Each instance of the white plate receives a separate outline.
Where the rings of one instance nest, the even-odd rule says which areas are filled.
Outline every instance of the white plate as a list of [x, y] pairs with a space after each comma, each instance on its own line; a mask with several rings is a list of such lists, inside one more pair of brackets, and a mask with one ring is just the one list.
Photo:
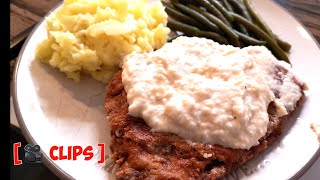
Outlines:
[[[108, 148], [109, 136], [109, 129], [104, 110], [104, 99], [105, 85], [88, 78], [82, 78], [81, 83], [75, 83], [57, 70], [52, 69], [36, 60], [34, 54], [36, 46], [39, 42], [46, 38], [45, 22], [43, 20], [34, 30], [25, 43], [20, 54], [14, 77], [13, 100], [19, 124], [28, 142], [40, 145], [42, 150], [44, 163], [56, 174], [61, 178], [88, 179], [113, 179], [109, 174], [105, 172], [97, 162], [96, 158], [90, 161], [79, 160], [75, 161], [62, 160], [54, 161], [49, 158], [49, 150], [52, 145], [65, 146], [64, 153], [67, 146], [80, 145], [85, 146], [92, 145], [96, 151], [98, 143], [105, 143]], [[306, 100], [300, 113], [291, 119], [291, 124], [281, 140], [276, 142], [271, 148], [239, 170], [237, 174], [242, 179], [286, 179], [300, 177], [314, 162], [320, 154], [319, 143], [316, 136], [310, 129], [310, 123], [320, 120], [319, 102], [320, 98], [320, 83], [316, 80], [320, 75], [320, 51], [316, 43], [302, 25], [286, 12], [270, 1], [262, 0], [254, 0], [254, 6], [276, 34], [293, 44], [290, 57], [294, 69], [309, 86], [310, 90], [306, 94]], [[243, 170], [248, 173], [244, 176]]]

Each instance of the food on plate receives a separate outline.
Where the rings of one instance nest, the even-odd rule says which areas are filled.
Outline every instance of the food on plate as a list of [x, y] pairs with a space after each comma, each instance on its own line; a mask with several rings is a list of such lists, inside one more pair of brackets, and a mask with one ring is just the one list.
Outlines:
[[171, 0], [169, 1], [161, 0], [165, 7], [165, 10], [168, 14], [168, 26], [172, 30], [177, 31], [177, 34], [188, 36], [206, 37], [223, 44], [230, 44], [239, 47], [246, 47], [252, 45], [264, 45], [273, 53], [276, 58], [290, 63], [289, 59], [285, 52], [289, 52], [291, 45], [287, 42], [281, 39], [271, 31], [271, 30], [254, 9], [249, 0], [225, 0], [221, 1], [213, 0], [196, 0], [192, 1], [188, 0]]
[[320, 124], [318, 123], [312, 123], [311, 122], [310, 127], [317, 136], [319, 143], [320, 141]]
[[289, 64], [283, 61], [278, 61], [265, 46], [253, 46], [242, 48], [219, 44], [211, 40], [203, 38], [181, 36], [153, 52], [139, 54], [134, 52], [126, 56], [123, 61], [122, 68], [112, 79], [106, 89], [105, 106], [111, 128], [111, 142], [110, 146], [112, 153], [110, 160], [117, 166], [115, 175], [117, 179], [219, 179], [258, 155], [280, 137], [284, 126], [293, 113], [299, 109], [303, 102], [305, 84], [297, 78]]
[[104, 83], [108, 82], [119, 68], [120, 59], [125, 55], [134, 51], [139, 52], [149, 52], [159, 48], [166, 42], [167, 36], [170, 31], [166, 26], [167, 20], [167, 15], [164, 10], [164, 8], [160, 2], [152, 3], [148, 3], [147, 0], [82, 0], [65, 0], [62, 6], [55, 12], [46, 18], [47, 26], [47, 39], [40, 43], [36, 50], [36, 57], [45, 63], [63, 72], [70, 78], [79, 82], [81, 73], [85, 73], [89, 74], [95, 79]]

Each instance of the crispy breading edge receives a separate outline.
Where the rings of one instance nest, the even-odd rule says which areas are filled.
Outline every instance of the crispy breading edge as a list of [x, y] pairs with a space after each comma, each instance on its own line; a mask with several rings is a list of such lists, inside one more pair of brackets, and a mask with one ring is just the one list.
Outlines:
[[[188, 179], [192, 178], [203, 179], [217, 179], [224, 176], [258, 155], [272, 144], [281, 136], [284, 125], [290, 116], [301, 107], [304, 97], [304, 93], [301, 86], [302, 95], [300, 99], [296, 104], [296, 108], [288, 115], [279, 118], [276, 114], [274, 104], [270, 104], [268, 110], [270, 121], [267, 134], [259, 140], [260, 144], [248, 150], [225, 148], [218, 145], [210, 145], [198, 143], [193, 144], [171, 133], [157, 133], [151, 132], [149, 128], [142, 119], [133, 117], [128, 114], [128, 104], [121, 78], [122, 71], [120, 69], [106, 88], [105, 107], [111, 128], [111, 135], [112, 139], [110, 147], [113, 153], [112, 157], [121, 166], [116, 174], [117, 179], [128, 179], [135, 177], [138, 179], [155, 178], [166, 179]], [[157, 157], [159, 162], [153, 162]]]

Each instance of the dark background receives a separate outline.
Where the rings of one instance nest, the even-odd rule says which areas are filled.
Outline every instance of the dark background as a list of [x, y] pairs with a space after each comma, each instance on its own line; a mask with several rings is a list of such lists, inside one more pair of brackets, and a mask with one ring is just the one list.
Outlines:
[[[22, 135], [19, 129], [11, 125], [10, 130], [10, 155], [11, 159], [10, 164], [10, 179], [15, 180], [21, 179], [44, 180], [58, 180], [59, 178], [54, 175], [43, 163], [31, 163], [27, 162], [24, 158], [25, 153], [24, 150], [24, 146], [27, 145], [27, 142]], [[23, 164], [22, 165], [14, 166], [13, 163], [13, 144], [19, 142], [21, 142], [21, 147], [19, 147], [19, 159], [22, 160]]]

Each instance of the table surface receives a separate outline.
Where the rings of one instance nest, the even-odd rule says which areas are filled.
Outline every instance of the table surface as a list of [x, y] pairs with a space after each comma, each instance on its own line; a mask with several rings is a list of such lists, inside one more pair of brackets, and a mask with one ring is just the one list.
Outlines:
[[[51, 9], [61, 2], [61, 0], [10, 0], [10, 39], [14, 38], [22, 32], [36, 23], [41, 20], [43, 16], [47, 14]], [[279, 4], [288, 11], [295, 17], [304, 25], [320, 44], [320, 0], [273, 0]], [[50, 179], [58, 179], [55, 175], [42, 164], [31, 166], [11, 166], [11, 170], [10, 174], [12, 179]], [[320, 175], [320, 157], [316, 162], [301, 179], [306, 180], [312, 180], [319, 179]], [[11, 143], [19, 141], [26, 141], [20, 138], [24, 137], [17, 137], [14, 131], [16, 130], [11, 130]], [[13, 124], [17, 124], [12, 110], [11, 113], [10, 120]]]

